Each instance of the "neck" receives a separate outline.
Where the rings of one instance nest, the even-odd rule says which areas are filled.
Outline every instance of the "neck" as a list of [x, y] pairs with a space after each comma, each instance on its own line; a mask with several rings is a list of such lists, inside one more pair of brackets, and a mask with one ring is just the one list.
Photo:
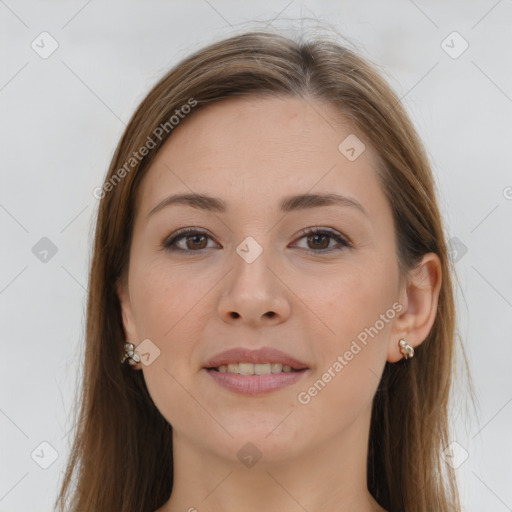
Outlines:
[[[366, 428], [361, 428], [361, 421], [355, 422], [348, 431], [344, 431], [320, 444], [311, 445], [310, 449], [280, 460], [263, 455], [259, 461], [251, 467], [246, 467], [235, 458], [221, 457], [216, 453], [206, 451], [184, 435], [173, 431], [174, 480], [171, 498], [158, 512], [240, 512], [259, 512], [263, 509], [269, 512], [287, 511], [296, 512], [385, 512], [375, 501], [367, 490], [366, 475], [369, 416], [365, 418]], [[272, 453], [271, 443], [267, 443], [266, 453]], [[246, 441], [234, 443], [241, 448]]]

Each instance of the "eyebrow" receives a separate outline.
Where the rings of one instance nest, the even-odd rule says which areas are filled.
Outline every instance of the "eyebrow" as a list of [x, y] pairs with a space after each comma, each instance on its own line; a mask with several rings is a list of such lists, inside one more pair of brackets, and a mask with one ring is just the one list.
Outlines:
[[[335, 205], [346, 207], [353, 207], [368, 217], [368, 213], [360, 203], [354, 199], [344, 196], [332, 193], [320, 193], [316, 194], [301, 194], [284, 197], [279, 204], [280, 211], [287, 212], [296, 211], [305, 209]], [[228, 209], [228, 204], [222, 199], [203, 194], [191, 193], [171, 195], [160, 202], [148, 213], [148, 218], [152, 215], [166, 207], [173, 205], [186, 205], [197, 209], [219, 213], [225, 213]]]

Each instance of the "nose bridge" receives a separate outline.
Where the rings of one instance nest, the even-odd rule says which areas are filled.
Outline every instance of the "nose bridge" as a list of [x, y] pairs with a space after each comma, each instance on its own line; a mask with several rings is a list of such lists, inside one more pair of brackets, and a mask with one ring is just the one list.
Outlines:
[[272, 264], [273, 260], [270, 247], [265, 248], [253, 236], [247, 236], [236, 248], [233, 257], [233, 267], [228, 278], [228, 285], [224, 291], [219, 306], [221, 315], [225, 318], [241, 317], [250, 322], [256, 322], [265, 317], [272, 317], [278, 316], [282, 319], [288, 315], [289, 307], [284, 288], [280, 283]]
[[[264, 249], [263, 240], [261, 244], [252, 236], [247, 236], [235, 249], [233, 279], [245, 286], [255, 287], [262, 290], [267, 287], [272, 286], [271, 280], [273, 275], [268, 268], [271, 264], [271, 259], [270, 254], [271, 250], [268, 246]], [[255, 293], [258, 289], [253, 289], [251, 293]], [[262, 236], [258, 238], [262, 240]]]

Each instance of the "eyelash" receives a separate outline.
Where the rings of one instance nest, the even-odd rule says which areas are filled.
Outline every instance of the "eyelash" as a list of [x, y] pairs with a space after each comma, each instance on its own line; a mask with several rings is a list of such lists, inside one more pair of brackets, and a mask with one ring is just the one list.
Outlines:
[[[351, 243], [337, 233], [328, 229], [315, 227], [306, 229], [302, 232], [299, 240], [305, 237], [313, 235], [326, 235], [338, 242], [339, 246], [326, 249], [302, 249], [314, 254], [329, 253], [347, 248], [352, 247]], [[174, 233], [163, 242], [162, 247], [167, 251], [171, 252], [194, 253], [200, 253], [209, 248], [205, 248], [197, 250], [182, 249], [175, 246], [175, 243], [180, 240], [192, 235], [203, 235], [209, 238], [211, 238], [207, 232], [196, 228], [184, 228]]]

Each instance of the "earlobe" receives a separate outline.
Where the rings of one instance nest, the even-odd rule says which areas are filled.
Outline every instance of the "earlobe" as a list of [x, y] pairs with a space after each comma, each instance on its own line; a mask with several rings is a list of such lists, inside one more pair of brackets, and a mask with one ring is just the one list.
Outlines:
[[419, 265], [410, 272], [402, 290], [402, 294], [405, 298], [404, 303], [405, 307], [394, 323], [388, 347], [387, 362], [397, 362], [412, 352], [400, 345], [401, 338], [413, 349], [419, 346], [427, 337], [431, 330], [435, 320], [442, 279], [441, 262], [436, 253], [427, 253], [423, 257]]

